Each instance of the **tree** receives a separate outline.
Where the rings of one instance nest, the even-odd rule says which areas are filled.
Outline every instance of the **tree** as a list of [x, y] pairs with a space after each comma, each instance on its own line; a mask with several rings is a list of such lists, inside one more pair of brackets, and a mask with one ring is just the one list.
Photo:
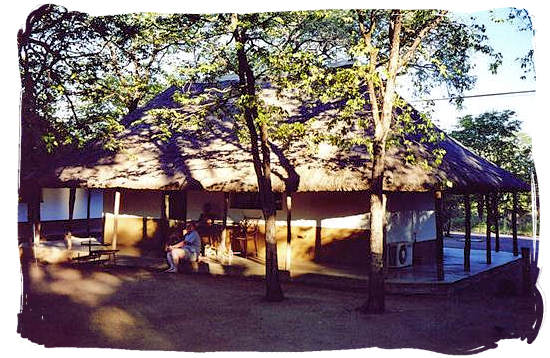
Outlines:
[[188, 52], [194, 36], [200, 27], [198, 23], [199, 17], [194, 15], [163, 15], [149, 13], [127, 14], [92, 18], [91, 24], [104, 50], [96, 56], [96, 78], [93, 84], [84, 85], [79, 95], [85, 103], [83, 116], [92, 121], [107, 121], [114, 125], [101, 133], [107, 138], [106, 147], [114, 147], [118, 145], [113, 134], [122, 129], [118, 120], [146, 103], [167, 86], [171, 71], [176, 71], [176, 62], [178, 67], [188, 66], [185, 59], [180, 59], [180, 54]]
[[[327, 138], [345, 145], [365, 145], [371, 154], [370, 226], [369, 289], [368, 299], [360, 309], [366, 312], [384, 312], [384, 276], [383, 243], [386, 202], [384, 191], [385, 154], [388, 146], [398, 144], [406, 147], [412, 143], [406, 133], [418, 133], [419, 141], [435, 143], [441, 138], [427, 117], [423, 115], [417, 116], [396, 93], [398, 78], [407, 76], [420, 92], [427, 92], [436, 85], [443, 83], [450, 92], [460, 93], [473, 85], [475, 79], [468, 74], [471, 67], [470, 58], [472, 50], [490, 55], [495, 59], [490, 70], [496, 70], [501, 58], [487, 45], [483, 27], [463, 24], [444, 11], [427, 10], [417, 11], [393, 10], [360, 10], [356, 11], [334, 13], [326, 20], [347, 30], [347, 42], [338, 54], [347, 60], [344, 66], [327, 66], [327, 62], [334, 60], [327, 56], [322, 60], [303, 54], [295, 54], [292, 59], [299, 64], [282, 66], [288, 86], [295, 86], [324, 102], [337, 101], [341, 107], [337, 121], [344, 124], [337, 138]], [[436, 149], [431, 163], [424, 163], [426, 168], [439, 163], [444, 152]], [[363, 128], [358, 137], [350, 134], [351, 128]], [[410, 163], [415, 161], [414, 156], [410, 154], [403, 159]]]
[[[459, 118], [458, 123], [449, 135], [462, 143], [475, 153], [514, 174], [529, 184], [531, 174], [534, 173], [534, 165], [532, 157], [530, 138], [521, 132], [521, 122], [515, 117], [515, 112], [508, 110], [498, 112], [496, 111], [483, 113], [475, 117], [470, 115]], [[500, 193], [497, 199], [501, 204], [498, 215], [508, 217], [513, 207], [512, 196], [508, 193]], [[530, 195], [520, 195], [519, 215], [523, 215], [530, 211]], [[484, 208], [483, 198], [479, 197], [477, 202], [478, 208]]]
[[[51, 5], [43, 5], [28, 16], [25, 28], [18, 32], [19, 61], [22, 84], [22, 121], [21, 158], [30, 162], [36, 162], [42, 153], [50, 151], [60, 143], [64, 143], [71, 137], [70, 120], [75, 119], [76, 111], [74, 99], [66, 89], [66, 83], [73, 80], [75, 72], [86, 78], [90, 75], [87, 66], [94, 51], [88, 44], [93, 35], [88, 26], [86, 17], [83, 13], [69, 12], [62, 8]], [[55, 116], [62, 111], [66, 114], [65, 119], [56, 120]]]
[[495, 111], [482, 113], [476, 117], [469, 115], [459, 118], [456, 127], [448, 134], [452, 137], [456, 139], [482, 157], [507, 170], [517, 175], [523, 180], [528, 182], [533, 169], [533, 163], [531, 155], [531, 147], [527, 137], [521, 134], [521, 123], [515, 116], [515, 112], [509, 110], [505, 110], [500, 112]]
[[[214, 111], [224, 112], [234, 119], [236, 135], [249, 146], [258, 185], [258, 192], [265, 222], [266, 262], [266, 299], [270, 301], [280, 301], [284, 297], [279, 280], [278, 259], [275, 232], [276, 205], [271, 180], [271, 145], [279, 140], [284, 148], [295, 136], [296, 132], [303, 133], [303, 123], [288, 123], [286, 113], [280, 106], [265, 103], [260, 96], [263, 83], [279, 84], [278, 69], [272, 65], [276, 59], [285, 58], [290, 59], [293, 52], [307, 49], [319, 52], [330, 52], [333, 44], [339, 39], [333, 35], [333, 31], [327, 31], [321, 36], [312, 36], [323, 24], [324, 12], [288, 12], [283, 13], [225, 14], [203, 17], [206, 23], [200, 35], [201, 41], [195, 49], [195, 68], [185, 70], [178, 82], [180, 88], [193, 88], [185, 84], [201, 81], [209, 82], [202, 95], [188, 94], [183, 90], [176, 96], [183, 108], [187, 104], [194, 104], [197, 108], [209, 109], [195, 114], [204, 119]], [[220, 81], [219, 77], [236, 74], [238, 81]], [[177, 114], [172, 114], [161, 117], [177, 120]], [[178, 126], [169, 126], [166, 131], [169, 137], [171, 129]], [[286, 188], [290, 192], [296, 188]], [[185, 118], [188, 122], [190, 117]]]
[[231, 14], [231, 20], [238, 64], [239, 83], [241, 95], [240, 99], [246, 125], [248, 129], [251, 141], [251, 152], [253, 159], [254, 167], [257, 178], [262, 209], [265, 220], [266, 268], [266, 299], [273, 301], [279, 301], [284, 298], [279, 279], [276, 238], [275, 233], [275, 218], [276, 212], [275, 201], [271, 183], [271, 170], [269, 140], [267, 129], [267, 122], [259, 121], [260, 117], [256, 92], [256, 82], [255, 75], [249, 61], [249, 57], [246, 52], [250, 39], [247, 29], [251, 23], [236, 14]]
[[25, 28], [20, 30], [18, 36], [19, 57], [23, 91], [22, 96], [22, 157], [25, 162], [32, 163], [43, 154], [67, 147], [82, 147], [87, 143], [101, 141], [106, 149], [113, 149], [117, 146], [115, 135], [123, 129], [119, 119], [152, 98], [167, 83], [165, 70], [178, 51], [186, 50], [195, 27], [196, 15], [177, 15], [163, 16], [155, 14], [120, 15], [101, 17], [94, 17], [53, 5], [45, 5], [30, 13]]
[[[208, 116], [214, 112], [233, 118], [237, 135], [244, 143], [248, 144], [257, 181], [259, 198], [265, 222], [266, 299], [270, 301], [282, 301], [284, 297], [279, 278], [277, 249], [275, 231], [276, 203], [271, 181], [271, 145], [270, 136], [276, 122], [284, 116], [280, 110], [263, 102], [258, 94], [262, 84], [268, 80], [270, 69], [264, 66], [276, 50], [272, 43], [276, 41], [276, 30], [284, 20], [276, 14], [221, 14], [201, 17], [205, 24], [195, 38], [194, 56], [193, 61], [196, 66], [182, 70], [179, 79], [174, 81], [180, 89], [173, 98], [184, 108], [189, 104], [199, 109], [190, 116], [179, 117], [178, 109], [172, 109], [157, 111], [161, 118], [157, 124], [165, 128], [166, 140], [176, 131], [192, 122], [204, 126]], [[194, 93], [192, 87], [199, 82], [207, 83], [200, 94]], [[238, 80], [220, 81], [219, 77], [236, 75]]]

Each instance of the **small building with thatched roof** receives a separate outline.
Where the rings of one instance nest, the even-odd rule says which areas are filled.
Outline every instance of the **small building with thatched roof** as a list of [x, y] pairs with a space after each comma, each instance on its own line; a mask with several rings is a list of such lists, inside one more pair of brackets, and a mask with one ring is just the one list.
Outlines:
[[[110, 152], [99, 146], [91, 146], [78, 153], [61, 153], [28, 170], [22, 165], [21, 188], [30, 192], [39, 188], [42, 199], [39, 209], [29, 210], [32, 221], [20, 224], [20, 233], [31, 227], [31, 222], [54, 220], [76, 221], [80, 218], [88, 222], [95, 217], [104, 242], [111, 242], [137, 255], [158, 254], [170, 232], [189, 220], [198, 220], [205, 209], [214, 221], [214, 226], [205, 233], [208, 243], [214, 245], [224, 236], [235, 252], [241, 250], [243, 242], [230, 242], [230, 225], [259, 219], [258, 236], [246, 240], [248, 254], [263, 256], [262, 217], [257, 194], [257, 182], [247, 142], [238, 137], [236, 130], [237, 122], [230, 116], [208, 116], [201, 127], [183, 127], [166, 137], [166, 129], [154, 114], [156, 109], [179, 109], [172, 96], [179, 89], [171, 87], [124, 119], [127, 129], [117, 136], [121, 150]], [[292, 260], [309, 260], [356, 264], [364, 264], [368, 245], [370, 170], [370, 155], [364, 146], [354, 146], [346, 151], [327, 142], [312, 144], [302, 140], [283, 143], [273, 142], [271, 146], [272, 176], [273, 189], [277, 194], [277, 235], [280, 253], [288, 252], [279, 261], [287, 268]], [[393, 146], [387, 153], [384, 189], [388, 199], [386, 241], [390, 247], [390, 266], [408, 265], [415, 261], [435, 261], [437, 191], [467, 194], [527, 191], [530, 187], [510, 173], [478, 156], [447, 135], [437, 144], [424, 143], [411, 135], [408, 148]], [[291, 121], [307, 122], [314, 116], [319, 124], [338, 110], [335, 106], [304, 107], [300, 100], [284, 99], [283, 107]], [[446, 150], [442, 163], [434, 168], [427, 168], [419, 161], [407, 163], [402, 159], [412, 152], [419, 158], [430, 161], [435, 147]], [[274, 89], [265, 88], [262, 94], [266, 102], [281, 101]], [[28, 206], [24, 202], [20, 206], [20, 221], [24, 222]], [[401, 251], [401, 263], [391, 258], [391, 248]]]

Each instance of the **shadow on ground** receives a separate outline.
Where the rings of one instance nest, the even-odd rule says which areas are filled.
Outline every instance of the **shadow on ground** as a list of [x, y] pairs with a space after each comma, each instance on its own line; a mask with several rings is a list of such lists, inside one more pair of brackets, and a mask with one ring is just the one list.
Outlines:
[[521, 295], [513, 283], [500, 283], [482, 290], [463, 292], [452, 297], [387, 296], [388, 313], [380, 315], [365, 315], [354, 310], [364, 301], [364, 293], [334, 290], [291, 282], [284, 283], [285, 301], [272, 304], [263, 300], [264, 286], [263, 280], [195, 274], [166, 274], [141, 269], [46, 265], [32, 264], [23, 270], [26, 290], [24, 310], [20, 317], [20, 334], [31, 341], [47, 347], [102, 347], [140, 350], [209, 351], [294, 351], [335, 350], [377, 347], [390, 349], [401, 348], [416, 348], [448, 354], [469, 354], [497, 347], [500, 339], [518, 339], [518, 345], [533, 341], [537, 335], [542, 317], [542, 299], [537, 290], [529, 296]]

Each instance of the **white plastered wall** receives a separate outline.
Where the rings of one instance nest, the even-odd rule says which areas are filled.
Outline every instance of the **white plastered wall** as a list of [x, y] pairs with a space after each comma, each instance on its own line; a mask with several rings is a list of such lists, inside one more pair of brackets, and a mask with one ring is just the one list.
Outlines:
[[432, 193], [392, 193], [388, 195], [387, 214], [387, 242], [407, 242], [432, 240], [436, 237], [435, 228], [435, 220], [434, 201]]
[[[293, 193], [292, 198], [292, 227], [318, 227], [334, 229], [369, 229], [369, 199], [367, 193], [361, 192], [311, 192], [307, 193]], [[429, 193], [389, 193], [388, 198], [388, 215], [387, 242], [434, 240], [435, 236], [435, 220], [433, 195]], [[198, 219], [205, 203], [210, 203], [214, 212], [221, 218], [223, 214], [224, 193], [206, 193], [189, 191], [188, 196], [188, 218], [194, 220]], [[228, 222], [235, 222], [241, 220], [244, 216], [251, 217], [262, 217], [261, 210], [249, 210], [230, 208], [228, 212]], [[282, 210], [277, 210], [277, 225], [286, 225], [286, 202], [283, 196]]]
[[[309, 193], [293, 193], [292, 198], [292, 225], [296, 227], [318, 227], [336, 229], [368, 229], [369, 219], [368, 195], [363, 192], [311, 192]], [[435, 226], [434, 203], [431, 193], [389, 193], [388, 198], [388, 215], [387, 242], [431, 240], [435, 238]], [[122, 190], [120, 209], [120, 215], [160, 218], [162, 195], [160, 191], [137, 190]], [[68, 211], [69, 189], [44, 188], [42, 192], [41, 217], [43, 221], [68, 219]], [[220, 192], [209, 192], [189, 191], [187, 197], [187, 218], [193, 220], [198, 219], [206, 203], [210, 203], [213, 211], [220, 219], [223, 215], [224, 194]], [[102, 216], [102, 211], [113, 213], [114, 190], [91, 190], [91, 218], [98, 218]], [[74, 219], [86, 219], [87, 193], [85, 189], [76, 189]], [[261, 210], [228, 208], [228, 223], [237, 222], [246, 216], [262, 218]], [[277, 225], [286, 225], [286, 201], [283, 196], [282, 210], [277, 210]], [[18, 203], [18, 222], [27, 222], [27, 203]]]
[[[40, 217], [42, 221], [67, 220], [69, 216], [69, 197], [70, 189], [66, 188], [42, 188], [42, 200], [40, 204]], [[77, 188], [75, 194], [75, 204], [73, 216], [74, 219], [87, 219], [87, 189]], [[103, 194], [101, 189], [91, 189], [90, 218], [101, 218], [103, 210]], [[28, 207], [27, 203], [18, 203], [18, 222], [26, 222], [28, 217]]]

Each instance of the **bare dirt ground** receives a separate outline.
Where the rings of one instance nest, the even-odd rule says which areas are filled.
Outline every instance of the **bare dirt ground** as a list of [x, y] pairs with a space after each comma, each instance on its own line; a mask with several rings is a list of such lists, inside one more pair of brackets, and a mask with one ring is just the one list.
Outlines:
[[264, 284], [263, 280], [228, 277], [217, 277], [195, 274], [167, 274], [140, 269], [118, 268], [94, 268], [48, 265], [31, 265], [25, 280], [29, 281], [28, 308], [20, 318], [21, 335], [35, 343], [49, 347], [103, 347], [141, 350], [212, 351], [293, 351], [332, 350], [375, 347], [386, 348], [415, 348], [450, 354], [465, 354], [495, 348], [501, 338], [534, 340], [538, 330], [531, 327], [542, 318], [542, 300], [537, 293], [529, 297], [493, 288], [480, 289], [449, 298], [439, 297], [387, 296], [387, 313], [380, 315], [366, 315], [355, 311], [365, 300], [365, 292], [341, 291], [308, 286], [290, 282], [283, 285], [286, 298], [283, 302], [271, 303], [263, 300]]

